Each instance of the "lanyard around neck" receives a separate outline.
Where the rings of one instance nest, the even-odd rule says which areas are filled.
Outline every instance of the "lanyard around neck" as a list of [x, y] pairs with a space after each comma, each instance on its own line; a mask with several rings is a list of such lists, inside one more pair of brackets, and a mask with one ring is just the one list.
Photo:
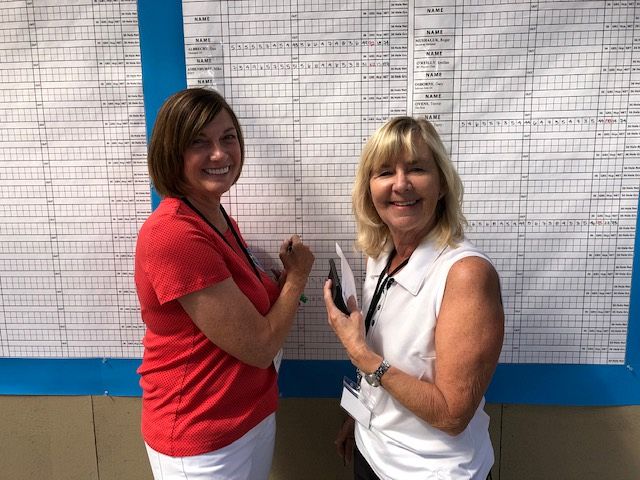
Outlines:
[[[226, 222], [228, 227], [231, 231], [238, 245], [244, 254], [258, 279], [261, 281], [261, 276], [251, 256], [241, 240], [223, 206], [220, 204], [220, 209]], [[184, 196], [181, 200], [188, 206], [202, 219], [208, 224], [229, 247], [235, 252], [235, 250], [221, 231], [212, 223]]]
[[406, 259], [392, 271], [388, 272], [391, 263], [396, 254], [395, 248], [391, 253], [386, 265], [380, 274], [365, 320], [365, 334], [369, 330], [374, 313], [384, 290], [389, 288], [393, 283], [393, 275], [396, 273], [408, 263], [410, 257]]

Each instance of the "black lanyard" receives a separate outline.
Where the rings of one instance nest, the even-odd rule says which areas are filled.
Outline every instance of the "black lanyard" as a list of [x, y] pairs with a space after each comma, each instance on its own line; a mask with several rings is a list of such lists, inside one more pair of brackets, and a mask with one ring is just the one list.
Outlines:
[[[260, 274], [253, 260], [246, 247], [245, 247], [228, 216], [223, 206], [220, 204], [220, 209], [224, 217], [228, 227], [229, 227], [238, 245], [243, 252], [259, 281], [262, 281]], [[235, 251], [223, 233], [204, 216], [186, 197], [181, 199], [184, 203], [188, 206], [206, 222], [220, 237], [235, 253]]]
[[406, 259], [397, 267], [391, 272], [387, 273], [393, 259], [396, 253], [395, 248], [391, 253], [386, 265], [380, 274], [365, 320], [365, 332], [367, 333], [370, 327], [373, 316], [380, 299], [385, 288], [389, 288], [393, 283], [394, 279], [391, 277], [408, 263], [410, 257]]

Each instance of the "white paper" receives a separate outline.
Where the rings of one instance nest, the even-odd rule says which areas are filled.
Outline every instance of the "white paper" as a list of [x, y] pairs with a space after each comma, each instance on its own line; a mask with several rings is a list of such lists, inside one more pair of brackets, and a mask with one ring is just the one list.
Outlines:
[[124, 0], [116, 2], [72, 2], [74, 6], [58, 6], [68, 2], [0, 2], [0, 32], [4, 46], [0, 90], [0, 133], [0, 195], [3, 201], [0, 216], [0, 276], [2, 280], [0, 324], [0, 357], [67, 358], [140, 358], [143, 349], [141, 341], [144, 331], [133, 275], [137, 232], [151, 212], [141, 68], [136, 1]]
[[275, 368], [276, 372], [279, 372], [279, 368], [280, 368], [283, 357], [283, 349], [281, 348], [277, 353], [273, 360], [273, 364]]
[[[636, 76], [631, 55], [636, 38], [626, 28], [634, 21], [627, 2], [547, 2], [540, 12], [525, 2], [506, 0], [498, 10], [492, 2], [474, 2], [473, 10], [460, 11], [455, 1], [439, 2], [435, 10], [423, 1], [391, 2], [397, 7], [372, 11], [373, 2], [318, 2], [256, 1], [249, 2], [183, 0], [187, 84], [214, 87], [230, 100], [245, 133], [246, 158], [241, 177], [225, 200], [249, 245], [261, 252], [264, 264], [279, 266], [276, 252], [282, 236], [301, 231], [317, 258], [335, 257], [331, 243], [351, 244], [355, 233], [351, 194], [362, 143], [392, 115], [426, 116], [439, 131], [465, 186], [466, 235], [492, 259], [500, 275], [506, 318], [502, 363], [624, 364], [637, 217], [640, 167]], [[306, 292], [311, 300], [301, 311], [285, 345], [286, 358], [330, 360], [346, 354], [329, 329], [321, 289], [326, 277], [326, 263], [316, 262]], [[349, 259], [356, 278], [363, 277], [365, 263]]]
[[356, 288], [354, 275], [352, 270], [338, 243], [336, 241], [336, 252], [340, 259], [341, 271], [340, 273], [343, 299], [348, 306], [348, 300], [352, 295], [358, 305], [358, 300]]

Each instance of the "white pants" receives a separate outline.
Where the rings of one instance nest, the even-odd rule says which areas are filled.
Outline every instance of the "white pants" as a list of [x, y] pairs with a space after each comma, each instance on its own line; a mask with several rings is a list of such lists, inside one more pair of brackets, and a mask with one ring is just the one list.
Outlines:
[[153, 474], [155, 480], [268, 480], [273, 454], [275, 439], [275, 413], [273, 413], [239, 439], [227, 446], [212, 452], [199, 455], [182, 457], [171, 457], [157, 452], [145, 443]]

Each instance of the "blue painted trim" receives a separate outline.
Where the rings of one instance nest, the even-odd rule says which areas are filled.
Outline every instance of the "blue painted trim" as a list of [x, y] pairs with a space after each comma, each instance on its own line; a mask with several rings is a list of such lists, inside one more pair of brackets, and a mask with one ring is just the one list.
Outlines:
[[340, 396], [342, 389], [342, 382], [344, 375], [355, 380], [355, 369], [349, 361], [291, 360], [284, 360], [281, 367], [279, 380], [280, 396], [285, 397], [297, 397], [336, 398]]
[[[174, 93], [187, 87], [185, 54], [184, 45], [184, 33], [182, 21], [174, 21], [182, 18], [182, 1], [156, 2], [145, 0], [138, 0], [138, 19], [141, 55], [143, 89], [146, 123], [147, 143], [150, 139], [157, 113], [165, 100]], [[151, 191], [152, 210], [156, 208], [160, 201], [160, 197], [152, 186]]]
[[636, 405], [640, 404], [640, 381], [636, 373], [625, 366], [506, 364], [499, 364], [486, 396], [487, 401], [493, 403], [590, 406], [607, 406]]
[[142, 77], [147, 134], [147, 139], [151, 138], [151, 134], [157, 113], [163, 102], [172, 94], [187, 87], [185, 54], [184, 47], [184, 32], [182, 22], [182, 6], [181, 1], [164, 1], [138, 0], [138, 19], [141, 55], [142, 69]]
[[[533, 404], [548, 405], [554, 404], [584, 406], [627, 405], [640, 404], [640, 380], [635, 372], [623, 366], [546, 365], [501, 364], [498, 367], [486, 396], [487, 401], [493, 403]], [[348, 361], [284, 361], [281, 373], [281, 396], [286, 397], [338, 397], [342, 387], [342, 377], [346, 375], [354, 378], [354, 368]]]
[[138, 384], [139, 378], [136, 371], [141, 361], [137, 359], [101, 359], [97, 358], [83, 359], [42, 359], [20, 358], [2, 358], [0, 362], [0, 393], [11, 395], [100, 395], [123, 396], [141, 396], [141, 390]]
[[[635, 372], [623, 366], [541, 365], [513, 365], [500, 364], [486, 396], [488, 402], [521, 404], [593, 406], [615, 406], [640, 404], [640, 380]], [[0, 393], [12, 395], [87, 395], [140, 396], [139, 377], [135, 371], [140, 364], [140, 359], [18, 359], [9, 358], [0, 360]], [[285, 360], [282, 365], [279, 384], [282, 397], [338, 398], [340, 394], [343, 376], [355, 377], [355, 370], [349, 361], [319, 361]]]

